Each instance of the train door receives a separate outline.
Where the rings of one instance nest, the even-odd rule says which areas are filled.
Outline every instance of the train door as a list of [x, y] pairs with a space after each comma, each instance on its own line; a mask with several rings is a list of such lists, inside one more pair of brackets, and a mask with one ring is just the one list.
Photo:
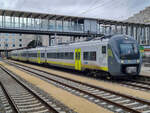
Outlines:
[[37, 60], [40, 65], [40, 50], [38, 50], [37, 53]]
[[75, 49], [75, 69], [77, 70], [81, 70], [81, 49]]
[[100, 59], [100, 63], [102, 70], [107, 71], [107, 46], [106, 45], [102, 45], [101, 48]]

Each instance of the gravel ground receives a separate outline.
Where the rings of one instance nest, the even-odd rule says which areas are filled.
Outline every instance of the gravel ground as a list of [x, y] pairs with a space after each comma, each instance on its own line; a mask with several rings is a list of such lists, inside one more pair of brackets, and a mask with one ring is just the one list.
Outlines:
[[69, 92], [65, 91], [62, 89], [56, 87], [36, 77], [34, 77], [28, 74], [23, 72], [23, 71], [18, 70], [18, 69], [11, 66], [9, 66], [5, 64], [3, 64], [5, 67], [9, 69], [15, 73], [16, 73], [22, 78], [35, 85], [46, 92], [50, 95], [63, 103], [70, 108], [77, 112], [84, 113], [111, 113], [111, 111], [107, 110], [106, 109], [88, 101], [88, 100], [82, 98], [71, 94]]
[[[20, 81], [22, 81], [29, 86], [29, 87], [42, 95], [44, 95], [41, 97], [44, 97], [49, 100], [49, 101], [53, 103], [53, 105], [55, 105], [59, 107], [60, 109], [61, 107], [61, 111], [66, 111], [63, 113], [67, 112], [65, 113], [77, 113], [75, 112], [63, 104], [57, 100], [55, 99], [51, 96], [42, 90], [28, 82], [21, 78], [22, 77], [16, 76]], [[8, 82], [11, 86], [11, 82], [8, 81], [7, 76], [8, 76], [5, 72], [0, 69], [0, 80], [4, 81], [2, 82]], [[5, 113], [4, 109], [6, 109], [2, 106], [4, 105], [2, 103], [0, 99], [0, 113]], [[5, 76], [7, 77], [4, 77]], [[15, 92], [15, 89], [14, 90]]]
[[[0, 99], [0, 113], [5, 113], [5, 111], [1, 98]], [[0, 76], [2, 76], [3, 72], [0, 68]], [[0, 93], [2, 93], [1, 91]]]
[[32, 88], [33, 89], [40, 93], [40, 94], [45, 95], [43, 96], [49, 99], [49, 100], [58, 106], [62, 108], [62, 110], [67, 112], [68, 113], [77, 113], [75, 112], [69, 108], [59, 101], [55, 99], [47, 93], [45, 92], [41, 89], [40, 89], [34, 85], [25, 80], [18, 76], [16, 77], [21, 81], [22, 81]]
[[22, 63], [20, 62], [16, 62], [24, 65], [30, 66], [34, 68], [41, 69], [41, 70], [56, 74], [60, 76], [61, 76], [73, 79], [79, 81], [94, 85], [102, 87], [108, 89], [122, 93], [134, 96], [140, 98], [142, 98], [146, 100], [150, 100], [150, 93], [144, 92], [139, 90], [135, 90], [124, 86], [122, 86], [118, 84], [113, 83], [104, 81], [96, 80], [89, 78], [81, 76], [77, 76], [76, 74], [71, 74], [66, 72], [58, 71], [42, 67], [29, 64]]

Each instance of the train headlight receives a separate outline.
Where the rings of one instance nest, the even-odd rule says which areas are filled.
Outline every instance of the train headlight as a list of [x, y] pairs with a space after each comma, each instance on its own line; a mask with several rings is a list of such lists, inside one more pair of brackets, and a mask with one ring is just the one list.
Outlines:
[[124, 60], [121, 60], [122, 65], [124, 62]]
[[137, 60], [137, 63], [141, 62], [139, 61], [141, 60]]

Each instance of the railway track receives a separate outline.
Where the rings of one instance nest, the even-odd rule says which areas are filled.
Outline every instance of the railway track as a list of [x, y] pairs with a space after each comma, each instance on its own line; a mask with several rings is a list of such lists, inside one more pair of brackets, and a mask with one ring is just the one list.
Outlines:
[[[104, 79], [103, 80], [108, 82], [112, 82], [120, 85], [134, 89], [143, 91], [148, 92], [150, 92], [150, 77], [146, 76], [140, 76], [135, 80], [131, 79], [133, 80], [129, 79], [123, 79], [120, 81], [116, 80], [118, 81], [114, 80], [112, 81]], [[19, 65], [21, 64], [15, 63]]]
[[[130, 81], [126, 81], [120, 82], [121, 85], [132, 88], [137, 90], [141, 90], [146, 92], [150, 92], [150, 83], [144, 81], [136, 80], [128, 80]], [[117, 81], [117, 83], [118, 83], [118, 82]]]
[[61, 112], [65, 113], [65, 111], [62, 111], [62, 109], [51, 101], [46, 97], [44, 96], [39, 92], [33, 89], [27, 85], [23, 82], [19, 80], [16, 76], [7, 69], [0, 65], [0, 69], [1, 73], [0, 78], [0, 98], [4, 106], [6, 113], [63, 113]]
[[24, 65], [13, 63], [13, 64], [9, 62], [10, 63], [6, 62], [10, 65], [12, 65], [18, 68], [19, 69], [38, 77], [56, 86], [64, 89], [71, 93], [82, 97], [100, 106], [102, 106], [114, 112], [127, 113], [125, 112], [139, 113], [143, 112], [144, 113], [150, 113], [150, 102], [137, 98], [123, 94], [109, 90], [99, 87], [85, 83], [81, 82], [71, 79], [63, 77], [47, 72], [33, 68]]

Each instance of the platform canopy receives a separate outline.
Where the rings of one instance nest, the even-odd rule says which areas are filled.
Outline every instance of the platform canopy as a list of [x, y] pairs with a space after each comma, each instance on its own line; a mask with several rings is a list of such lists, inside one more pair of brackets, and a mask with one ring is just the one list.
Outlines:
[[20, 17], [29, 18], [35, 18], [46, 19], [50, 20], [54, 19], [59, 20], [71, 20], [69, 19], [73, 20], [77, 20], [75, 19], [82, 20], [86, 19], [91, 20], [95, 20], [101, 24], [101, 23], [108, 24], [115, 24], [130, 25], [135, 25], [146, 26], [150, 26], [149, 24], [134, 23], [123, 21], [112, 20], [104, 19], [96, 18], [82, 17], [76, 16], [60, 15], [54, 14], [42, 13], [34, 12], [20, 11], [12, 10], [0, 9], [0, 15], [3, 16], [5, 15], [6, 16]]
[[121, 34], [129, 35], [133, 37], [137, 40], [139, 44], [143, 44], [147, 45], [150, 44], [150, 24], [134, 23], [123, 21], [112, 20], [97, 18], [82, 17], [76, 16], [63, 15], [44, 13], [21, 11], [0, 9], [0, 33], [11, 33], [30, 34], [51, 35], [75, 36], [75, 37], [79, 36], [79, 37], [83, 36], [87, 37], [91, 37], [104, 35]]

